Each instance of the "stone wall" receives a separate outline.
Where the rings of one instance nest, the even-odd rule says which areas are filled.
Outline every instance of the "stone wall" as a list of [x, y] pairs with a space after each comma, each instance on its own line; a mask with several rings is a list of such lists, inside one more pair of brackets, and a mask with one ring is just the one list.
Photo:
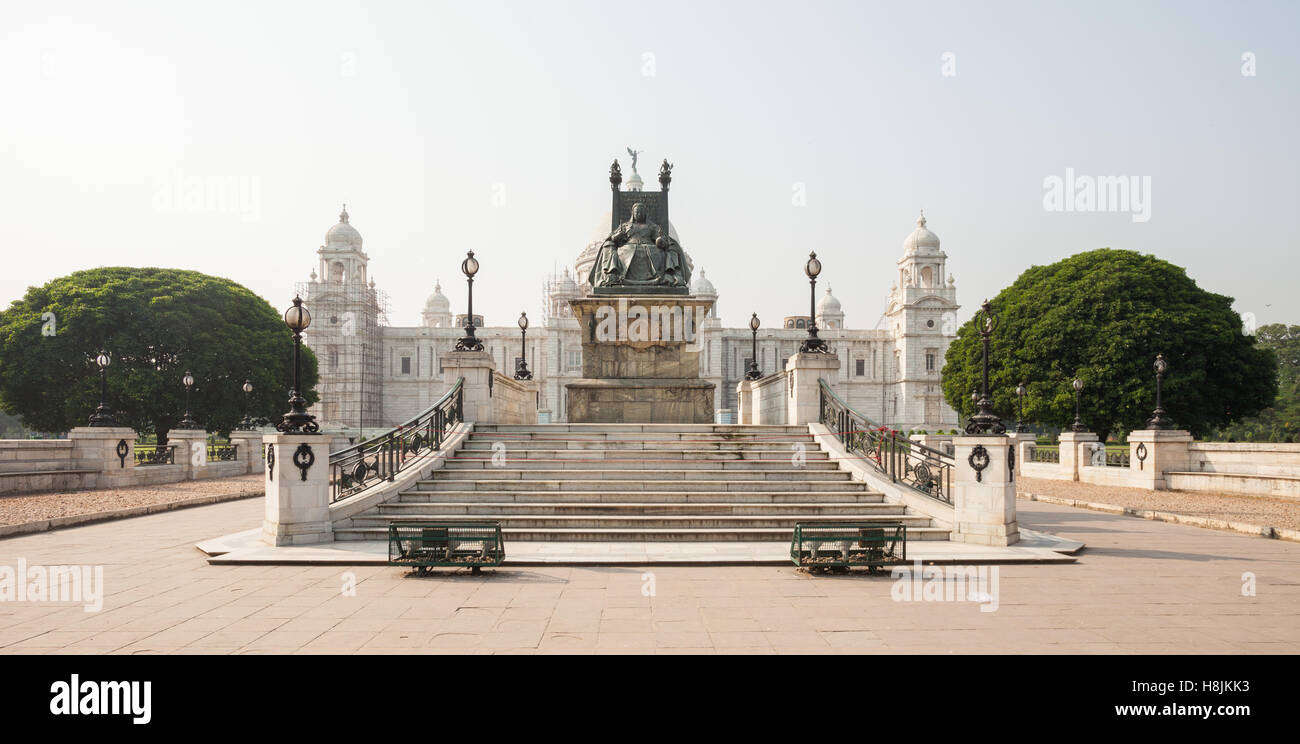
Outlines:
[[536, 384], [530, 381], [518, 381], [494, 371], [493, 376], [493, 388], [491, 393], [492, 423], [507, 424], [530, 424], [537, 423], [537, 411]]
[[753, 423], [763, 425], [782, 425], [786, 424], [788, 385], [787, 373], [783, 371], [753, 383], [753, 395], [752, 399], [753, 411]]

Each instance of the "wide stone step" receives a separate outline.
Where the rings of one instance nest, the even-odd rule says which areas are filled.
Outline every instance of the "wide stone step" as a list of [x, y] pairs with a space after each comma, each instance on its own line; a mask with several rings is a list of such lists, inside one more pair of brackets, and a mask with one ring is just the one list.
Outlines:
[[666, 453], [688, 452], [699, 453], [742, 452], [790, 453], [801, 447], [810, 454], [820, 451], [810, 439], [790, 439], [778, 441], [712, 441], [690, 440], [658, 441], [606, 440], [520, 439], [481, 434], [470, 436], [461, 447], [467, 451], [492, 451], [503, 446], [510, 450], [535, 451], [539, 450], [552, 451], [634, 452], [642, 456], [649, 452]]
[[801, 425], [746, 425], [724, 424], [655, 424], [556, 423], [552, 424], [475, 424], [475, 433], [487, 432], [545, 434], [554, 434], [558, 432], [568, 432], [599, 435], [626, 435], [630, 433], [653, 434], [659, 436], [676, 436], [705, 433], [720, 436], [770, 436], [774, 434], [808, 434], [808, 427]]
[[420, 483], [506, 480], [517, 481], [615, 480], [620, 481], [676, 481], [793, 482], [851, 482], [852, 476], [848, 472], [836, 470], [689, 470], [682, 471], [647, 469], [587, 470], [576, 472], [565, 469], [533, 469], [514, 467], [491, 467], [487, 468], [448, 469], [438, 472], [434, 478], [422, 481]]
[[658, 492], [636, 491], [524, 491], [510, 490], [418, 491], [408, 490], [398, 496], [398, 503], [470, 503], [483, 502], [506, 503], [658, 503], [662, 504], [765, 503], [779, 504], [794, 503], [821, 503], [872, 504], [885, 502], [883, 493], [867, 491], [783, 492], [668, 491]]
[[437, 513], [451, 515], [497, 515], [520, 516], [552, 515], [561, 516], [581, 515], [608, 516], [641, 515], [686, 515], [761, 516], [774, 514], [807, 516], [872, 514], [889, 515], [904, 515], [906, 511], [903, 505], [884, 502], [872, 503], [839, 502], [825, 503], [792, 502], [780, 503], [767, 502], [699, 503], [626, 502], [622, 503], [592, 502], [533, 502], [529, 503], [507, 502], [399, 502], [381, 504], [379, 514], [408, 518], [413, 514]]
[[[461, 453], [447, 460], [445, 467], [449, 470], [491, 469], [506, 465], [512, 468], [540, 470], [553, 469], [580, 470], [640, 470], [650, 468], [657, 470], [714, 470], [743, 471], [782, 470], [796, 466], [789, 458], [778, 458], [769, 460], [741, 459], [724, 460], [704, 459], [693, 460], [623, 459], [616, 460], [593, 458], [567, 459], [527, 459], [515, 453], [495, 459], [490, 456], [465, 455]], [[810, 457], [801, 466], [809, 470], [838, 471], [838, 464], [828, 460]]]
[[[929, 518], [894, 514], [860, 513], [822, 517], [791, 514], [751, 515], [706, 515], [692, 514], [670, 515], [495, 515], [490, 520], [500, 522], [503, 528], [618, 529], [792, 529], [796, 522], [841, 521], [906, 524], [909, 528], [929, 525]], [[354, 526], [385, 526], [393, 521], [438, 522], [465, 520], [467, 516], [437, 512], [409, 512], [396, 519], [391, 515], [378, 515], [353, 518]]]
[[[682, 529], [664, 528], [659, 529], [641, 528], [502, 528], [508, 561], [510, 553], [509, 546], [511, 541], [537, 542], [544, 541], [585, 542], [617, 541], [630, 542], [698, 541], [711, 542], [746, 541], [783, 542], [788, 544], [792, 538], [792, 526], [777, 528], [744, 528], [728, 529], [722, 528]], [[371, 540], [384, 541], [387, 537], [387, 527], [348, 527], [334, 530], [336, 540]], [[908, 528], [908, 542], [923, 540], [949, 540], [949, 529], [933, 527]]]
[[787, 492], [868, 490], [867, 484], [844, 480], [824, 481], [811, 480], [763, 481], [680, 479], [638, 480], [573, 479], [557, 480], [491, 479], [484, 478], [473, 480], [445, 479], [417, 481], [415, 490], [436, 492], [469, 490], [598, 491], [614, 488], [621, 491], [756, 491], [778, 491]]

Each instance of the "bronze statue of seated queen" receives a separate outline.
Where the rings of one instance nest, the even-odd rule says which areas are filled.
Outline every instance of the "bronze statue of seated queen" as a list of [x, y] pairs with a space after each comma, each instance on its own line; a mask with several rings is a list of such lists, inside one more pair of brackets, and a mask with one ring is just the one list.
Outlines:
[[646, 292], [656, 294], [689, 294], [690, 271], [682, 249], [664, 227], [648, 221], [644, 204], [639, 202], [633, 205], [629, 220], [618, 226], [602, 244], [588, 278], [590, 284], [599, 294], [608, 294], [620, 291], [628, 293]]

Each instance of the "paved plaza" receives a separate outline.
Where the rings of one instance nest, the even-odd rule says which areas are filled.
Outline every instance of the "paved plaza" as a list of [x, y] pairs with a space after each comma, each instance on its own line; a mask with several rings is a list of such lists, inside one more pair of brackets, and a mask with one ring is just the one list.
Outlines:
[[[1300, 645], [1300, 544], [1022, 501], [1019, 505], [1022, 525], [1088, 543], [1075, 563], [999, 565], [996, 612], [981, 612], [976, 602], [894, 601], [889, 575], [810, 576], [789, 566], [509, 567], [474, 576], [464, 572], [409, 578], [402, 569], [374, 566], [213, 566], [193, 545], [201, 540], [246, 529], [261, 517], [261, 500], [245, 500], [0, 540], [0, 566], [103, 564], [105, 589], [102, 612], [86, 612], [80, 605], [0, 602], [0, 649], [5, 653], [435, 653], [447, 652], [594, 653], [1018, 652], [1023, 653], [1294, 653]], [[1255, 596], [1242, 596], [1247, 573], [1253, 574]]]

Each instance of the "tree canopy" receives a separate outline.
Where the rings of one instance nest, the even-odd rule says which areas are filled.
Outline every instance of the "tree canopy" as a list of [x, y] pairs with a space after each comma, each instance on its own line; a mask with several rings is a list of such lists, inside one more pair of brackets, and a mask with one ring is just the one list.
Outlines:
[[[184, 415], [186, 393], [181, 380], [187, 371], [193, 373], [192, 406], [194, 418], [210, 431], [230, 431], [246, 413], [242, 384], [247, 378], [255, 387], [247, 402], [253, 418], [276, 421], [287, 408], [288, 389], [292, 381], [292, 335], [276, 309], [248, 289], [229, 280], [192, 271], [154, 268], [106, 267], [77, 272], [30, 289], [0, 314], [0, 409], [22, 417], [26, 427], [54, 433], [85, 425], [101, 397], [96, 355], [103, 349], [113, 359], [107, 373], [108, 401], [119, 424], [163, 438]], [[317, 363], [305, 345], [302, 350], [302, 377], [305, 398], [316, 401]]]
[[1217, 433], [1217, 438], [1240, 441], [1258, 441], [1293, 442], [1300, 439], [1300, 326], [1279, 324], [1262, 325], [1257, 332], [1259, 346], [1273, 351], [1278, 360], [1279, 388], [1277, 397], [1272, 404], [1257, 416], [1234, 423]]
[[[1101, 249], [1078, 254], [1050, 265], [1031, 267], [990, 302], [999, 323], [990, 343], [990, 390], [996, 412], [1006, 420], [1015, 420], [1017, 384], [1026, 384], [1025, 422], [1063, 429], [1074, 420], [1074, 397], [1070, 382], [1077, 376], [1085, 385], [1080, 397], [1082, 423], [1101, 436], [1143, 428], [1155, 405], [1154, 358], [1161, 352], [1170, 366], [1163, 384], [1164, 406], [1179, 427], [1201, 436], [1232, 421], [1256, 414], [1275, 399], [1278, 387], [1274, 352], [1256, 345], [1256, 337], [1243, 334], [1241, 320], [1228, 297], [1203, 290], [1181, 268], [1156, 257], [1125, 250]], [[962, 326], [947, 353], [942, 386], [948, 403], [964, 413], [972, 412], [971, 393], [980, 389], [982, 344], [973, 318]]]

